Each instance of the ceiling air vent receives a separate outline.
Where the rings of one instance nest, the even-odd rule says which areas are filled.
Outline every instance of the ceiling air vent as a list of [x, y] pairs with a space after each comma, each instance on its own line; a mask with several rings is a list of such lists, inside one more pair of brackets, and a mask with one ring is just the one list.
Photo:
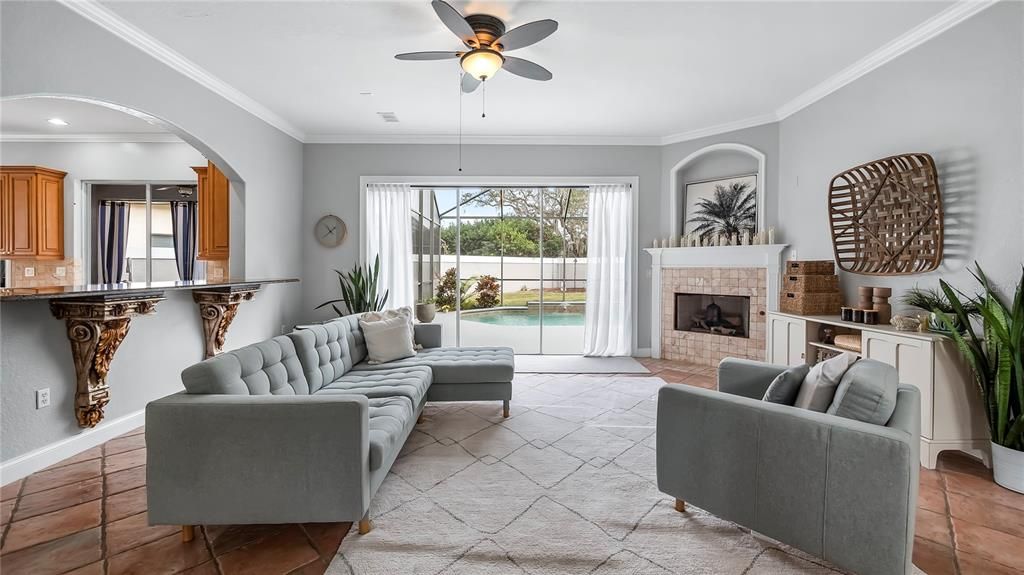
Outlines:
[[394, 112], [377, 112], [377, 115], [384, 121], [390, 123], [395, 123], [399, 122], [399, 120]]

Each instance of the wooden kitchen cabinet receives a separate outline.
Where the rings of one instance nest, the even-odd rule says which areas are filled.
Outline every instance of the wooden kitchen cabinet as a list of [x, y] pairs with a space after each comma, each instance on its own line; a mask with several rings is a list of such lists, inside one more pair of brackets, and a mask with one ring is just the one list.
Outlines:
[[230, 245], [230, 208], [229, 179], [211, 162], [206, 166], [192, 168], [197, 173], [198, 183], [197, 195], [198, 199], [198, 260], [209, 261], [225, 261], [229, 259]]
[[0, 170], [0, 243], [0, 257], [7, 259], [64, 259], [64, 236], [63, 191], [65, 172], [37, 166], [2, 166]]

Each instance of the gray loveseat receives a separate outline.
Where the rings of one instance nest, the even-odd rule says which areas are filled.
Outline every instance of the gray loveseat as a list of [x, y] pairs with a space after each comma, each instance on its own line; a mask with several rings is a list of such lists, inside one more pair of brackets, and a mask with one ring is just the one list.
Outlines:
[[[684, 501], [862, 575], [910, 573], [919, 475], [920, 395], [916, 387], [898, 385], [895, 410], [886, 425], [877, 425], [760, 400], [769, 385], [787, 367], [727, 358], [719, 367], [719, 392], [682, 385], [667, 385], [659, 391], [657, 423], [657, 478], [659, 490], [677, 499], [676, 510], [685, 511]], [[860, 372], [870, 376], [870, 368]]]
[[192, 538], [193, 525], [359, 521], [360, 533], [370, 531], [368, 507], [428, 401], [502, 400], [505, 417], [508, 413], [514, 364], [511, 348], [442, 348], [439, 325], [416, 324], [416, 341], [425, 347], [415, 357], [379, 365], [367, 365], [365, 343], [355, 315], [322, 324], [301, 326], [291, 333], [225, 353], [187, 368], [182, 374], [185, 391], [146, 405], [147, 491], [150, 524], [182, 524], [185, 540]]

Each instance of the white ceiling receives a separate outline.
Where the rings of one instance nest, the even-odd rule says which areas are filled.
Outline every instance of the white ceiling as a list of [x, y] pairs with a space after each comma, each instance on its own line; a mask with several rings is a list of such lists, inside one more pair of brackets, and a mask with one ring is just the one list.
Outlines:
[[[489, 13], [505, 18], [509, 28], [537, 19], [554, 18], [561, 26], [550, 38], [513, 54], [540, 63], [555, 73], [552, 82], [537, 82], [499, 72], [487, 85], [487, 119], [481, 118], [482, 90], [462, 98], [464, 130], [467, 135], [659, 138], [773, 115], [776, 110], [952, 5], [948, 2], [514, 2], [453, 2], [464, 13]], [[276, 114], [313, 140], [330, 136], [377, 138], [456, 134], [459, 122], [458, 61], [410, 62], [394, 60], [394, 53], [423, 50], [456, 50], [461, 44], [437, 19], [427, 0], [395, 2], [102, 2], [107, 8]], [[401, 121], [387, 124], [376, 113], [393, 111]]]
[[[162, 127], [120, 111], [81, 101], [52, 98], [27, 98], [23, 99], [3, 100], [0, 104], [0, 132], [6, 137], [13, 135], [34, 135], [60, 137], [82, 135], [116, 135], [167, 134]], [[52, 118], [59, 118], [68, 122], [69, 126], [55, 126], [46, 121]]]

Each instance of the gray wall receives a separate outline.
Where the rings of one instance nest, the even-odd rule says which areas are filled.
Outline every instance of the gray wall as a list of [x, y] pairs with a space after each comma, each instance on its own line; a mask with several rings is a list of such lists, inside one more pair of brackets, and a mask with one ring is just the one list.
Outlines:
[[[315, 305], [337, 296], [337, 282], [333, 269], [347, 269], [358, 259], [359, 233], [359, 176], [564, 176], [568, 177], [639, 176], [639, 247], [648, 247], [660, 228], [661, 185], [659, 148], [635, 146], [545, 146], [489, 145], [465, 146], [463, 152], [463, 173], [457, 171], [457, 147], [449, 145], [398, 145], [306, 144], [304, 154], [304, 218], [310, 228], [317, 219], [330, 212], [343, 218], [348, 226], [349, 238], [342, 246], [332, 249], [319, 246], [308, 229], [303, 232], [304, 252], [303, 313], [312, 318], [330, 317], [330, 309], [314, 311]], [[649, 281], [641, 271], [638, 346], [649, 347]], [[644, 253], [638, 261], [640, 270], [649, 264]]]
[[843, 275], [847, 300], [853, 302], [857, 285], [892, 286], [895, 294], [915, 285], [936, 286], [940, 277], [971, 292], [975, 285], [964, 267], [976, 259], [988, 273], [1007, 285], [1018, 279], [1024, 255], [1024, 74], [1024, 3], [1000, 3], [781, 122], [780, 133], [781, 196], [778, 207], [784, 235], [800, 259], [833, 259], [826, 209], [828, 183], [835, 174], [855, 165], [898, 153], [925, 152], [936, 158], [946, 213], [946, 258], [940, 269], [930, 274], [896, 277]]
[[[0, 47], [4, 58], [0, 73], [0, 94], [7, 96], [48, 93], [81, 96], [116, 103], [159, 117], [175, 127], [174, 132], [223, 169], [235, 181], [244, 182], [244, 268], [249, 277], [298, 277], [302, 274], [301, 241], [308, 229], [300, 224], [302, 196], [302, 144], [61, 6], [51, 2], [26, 3], [4, 2], [0, 4]], [[52, 318], [45, 304], [12, 302], [0, 304], [0, 459], [5, 461], [81, 432], [72, 420], [73, 367], [62, 323]], [[106, 415], [111, 419], [141, 410], [148, 401], [180, 390], [180, 370], [202, 358], [201, 335], [197, 309], [188, 294], [175, 294], [157, 306], [157, 315], [137, 319], [112, 365], [109, 381], [113, 394]], [[244, 304], [229, 333], [227, 347], [236, 347], [271, 336], [299, 317], [300, 287], [293, 285], [267, 287], [255, 300]], [[42, 410], [34, 410], [34, 389], [50, 387], [53, 406]]]

